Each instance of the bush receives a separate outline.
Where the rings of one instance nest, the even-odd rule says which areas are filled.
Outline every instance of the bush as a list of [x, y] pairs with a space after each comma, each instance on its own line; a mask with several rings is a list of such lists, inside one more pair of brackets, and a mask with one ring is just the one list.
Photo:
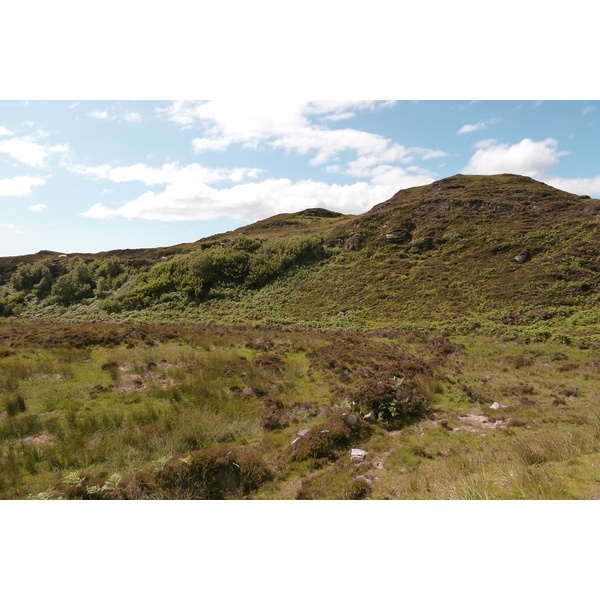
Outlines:
[[260, 287], [281, 275], [294, 266], [310, 263], [326, 256], [322, 238], [312, 236], [290, 240], [264, 243], [239, 234], [225, 246], [214, 246], [207, 249], [194, 251], [186, 255], [177, 256], [169, 261], [157, 264], [147, 272], [139, 276], [135, 287], [125, 293], [105, 300], [102, 307], [109, 312], [124, 310], [135, 310], [147, 307], [160, 300], [167, 294], [174, 292], [182, 294], [182, 299], [197, 301], [206, 300], [216, 289], [231, 286]]
[[69, 262], [69, 271], [58, 279], [51, 289], [53, 298], [56, 303], [66, 306], [79, 302], [83, 299], [93, 297], [96, 284], [93, 275], [93, 270], [87, 265], [83, 259], [76, 257]]
[[34, 293], [38, 299], [42, 299], [48, 296], [58, 273], [57, 266], [52, 259], [47, 259], [31, 264], [27, 264], [21, 265], [11, 277], [10, 282], [15, 290], [27, 293]]
[[358, 402], [365, 412], [374, 411], [377, 417], [377, 422], [387, 427], [394, 428], [403, 426], [421, 418], [425, 415], [429, 407], [429, 401], [417, 389], [414, 384], [404, 378], [392, 377], [388, 379], [377, 379], [368, 381], [355, 395]]
[[350, 426], [343, 417], [343, 413], [338, 412], [332, 415], [324, 422], [313, 427], [308, 434], [297, 439], [291, 448], [291, 461], [302, 461], [310, 459], [320, 459], [335, 460], [340, 456], [340, 452], [348, 449], [351, 444], [370, 436], [372, 432], [372, 427], [360, 419], [355, 426]]
[[272, 474], [259, 455], [247, 449], [230, 447], [225, 444], [203, 449], [170, 459], [157, 475], [156, 482], [159, 487], [169, 498], [186, 499], [213, 499], [242, 498], [273, 477]]

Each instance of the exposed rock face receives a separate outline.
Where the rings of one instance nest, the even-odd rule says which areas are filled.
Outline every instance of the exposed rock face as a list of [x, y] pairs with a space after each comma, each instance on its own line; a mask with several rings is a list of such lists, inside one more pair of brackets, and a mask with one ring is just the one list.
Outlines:
[[385, 241], [391, 243], [403, 243], [409, 239], [409, 232], [405, 230], [394, 232], [385, 234]]

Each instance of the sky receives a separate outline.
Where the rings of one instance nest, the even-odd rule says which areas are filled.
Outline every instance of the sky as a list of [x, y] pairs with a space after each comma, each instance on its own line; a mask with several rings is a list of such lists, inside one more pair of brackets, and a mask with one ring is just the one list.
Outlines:
[[63, 252], [96, 252], [109, 249], [166, 246], [196, 240], [277, 214], [318, 206], [349, 214], [360, 214], [404, 188], [418, 186], [459, 173], [470, 174], [518, 173], [574, 193], [600, 197], [600, 101], [456, 101], [452, 100], [420, 101], [311, 101], [272, 99], [252, 100], [239, 97], [227, 100], [177, 101], [0, 100], [0, 256], [12, 256], [47, 250]]

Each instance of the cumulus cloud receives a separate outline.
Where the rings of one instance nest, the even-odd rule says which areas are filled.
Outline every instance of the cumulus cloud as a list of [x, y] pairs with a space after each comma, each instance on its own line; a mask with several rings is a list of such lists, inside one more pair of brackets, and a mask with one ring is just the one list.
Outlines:
[[182, 184], [188, 182], [216, 183], [222, 181], [240, 182], [244, 179], [257, 177], [262, 170], [254, 168], [208, 168], [196, 163], [180, 166], [175, 162], [163, 164], [160, 168], [152, 167], [140, 163], [128, 166], [114, 167], [105, 164], [100, 166], [90, 167], [75, 165], [69, 167], [70, 171], [77, 174], [90, 176], [97, 179], [105, 179], [117, 183], [139, 181], [148, 186], [153, 186], [163, 184]]
[[18, 161], [26, 165], [40, 168], [45, 166], [47, 158], [52, 154], [65, 154], [69, 152], [68, 145], [60, 144], [51, 146], [38, 143], [33, 137], [16, 137], [6, 140], [0, 141], [0, 153], [4, 153], [9, 155]]
[[233, 144], [238, 144], [248, 148], [270, 147], [302, 155], [312, 155], [309, 162], [314, 166], [320, 166], [337, 159], [341, 153], [349, 151], [355, 153], [357, 157], [377, 157], [375, 163], [394, 162], [411, 162], [410, 154], [416, 154], [424, 160], [446, 154], [438, 150], [406, 148], [380, 135], [349, 128], [340, 129], [327, 127], [323, 123], [340, 121], [352, 117], [360, 110], [380, 110], [392, 105], [394, 102], [372, 101], [321, 101], [303, 102], [251, 100], [237, 101], [223, 101], [193, 102], [186, 101], [174, 102], [167, 108], [159, 111], [168, 119], [184, 127], [198, 126], [204, 130], [204, 136], [193, 139], [192, 148], [197, 153], [208, 151], [223, 151]]
[[467, 166], [462, 172], [466, 174], [483, 174], [514, 173], [529, 176], [537, 176], [558, 166], [560, 157], [568, 153], [558, 151], [558, 142], [551, 138], [537, 142], [526, 138], [513, 145], [486, 140], [485, 145], [479, 144], [475, 146], [479, 148], [471, 158]]
[[572, 193], [582, 195], [589, 195], [596, 198], [600, 198], [600, 176], [589, 178], [563, 178], [555, 177], [543, 178], [542, 181], [556, 188]]
[[0, 135], [6, 136], [7, 135], [12, 135], [12, 131], [11, 133], [5, 126], [0, 125]]
[[134, 200], [114, 210], [98, 202], [82, 215], [91, 218], [106, 218], [116, 216], [165, 221], [208, 220], [223, 216], [249, 221], [253, 221], [279, 213], [294, 212], [311, 207], [319, 207], [350, 214], [362, 213], [378, 203], [387, 200], [402, 187], [409, 185], [418, 185], [431, 182], [431, 178], [420, 174], [411, 174], [400, 169], [383, 171], [370, 183], [360, 182], [348, 185], [330, 184], [309, 180], [294, 182], [286, 178], [270, 179], [254, 183], [243, 183], [224, 189], [217, 189], [201, 183], [170, 184], [159, 194], [149, 190]]
[[487, 129], [489, 126], [494, 124], [500, 120], [496, 118], [494, 118], [484, 121], [480, 120], [477, 124], [465, 124], [458, 130], [457, 134], [459, 135]]
[[21, 176], [10, 178], [0, 180], [0, 196], [27, 196], [31, 195], [32, 191], [35, 186], [39, 186], [45, 184], [45, 180], [39, 177]]
[[[82, 215], [91, 218], [125, 217], [167, 221], [190, 220], [206, 220], [224, 216], [251, 221], [284, 212], [292, 212], [315, 206], [347, 213], [360, 213], [389, 198], [400, 189], [430, 183], [434, 178], [432, 172], [414, 163], [446, 156], [442, 150], [403, 146], [379, 134], [331, 125], [349, 118], [360, 110], [381, 110], [391, 103], [367, 101], [319, 101], [313, 102], [251, 101], [174, 102], [168, 108], [157, 110], [163, 117], [185, 128], [196, 127], [203, 133], [191, 143], [195, 152], [222, 151], [235, 144], [248, 148], [269, 148], [307, 157], [309, 164], [322, 167], [326, 172], [351, 176], [365, 181], [334, 185], [310, 179], [299, 181], [272, 177], [261, 181], [249, 182], [262, 172], [257, 169], [210, 169], [197, 164], [182, 166], [174, 162], [155, 168], [139, 164], [126, 167], [101, 166], [76, 168], [79, 173], [116, 182], [139, 181], [148, 186], [165, 185], [162, 190], [151, 189], [119, 207], [97, 203]], [[229, 183], [225, 188], [216, 183]]]

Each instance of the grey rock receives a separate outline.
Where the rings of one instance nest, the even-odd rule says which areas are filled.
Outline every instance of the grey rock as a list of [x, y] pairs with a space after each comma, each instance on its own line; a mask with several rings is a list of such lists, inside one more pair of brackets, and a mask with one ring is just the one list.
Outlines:
[[515, 261], [520, 264], [524, 263], [529, 257], [529, 250], [525, 249], [517, 255], [514, 258]]
[[343, 413], [342, 417], [344, 421], [349, 427], [353, 428], [358, 426], [358, 417], [355, 417], [357, 416], [351, 414]]
[[391, 243], [402, 243], [407, 240], [409, 235], [407, 231], [400, 231], [398, 232], [394, 232], [385, 234], [385, 241]]
[[374, 411], [372, 411], [368, 413], [362, 417], [367, 421], [371, 423], [374, 423], [376, 420], [376, 416]]
[[365, 459], [368, 453], [365, 451], [361, 449], [351, 449], [351, 460], [356, 461], [361, 461]]

